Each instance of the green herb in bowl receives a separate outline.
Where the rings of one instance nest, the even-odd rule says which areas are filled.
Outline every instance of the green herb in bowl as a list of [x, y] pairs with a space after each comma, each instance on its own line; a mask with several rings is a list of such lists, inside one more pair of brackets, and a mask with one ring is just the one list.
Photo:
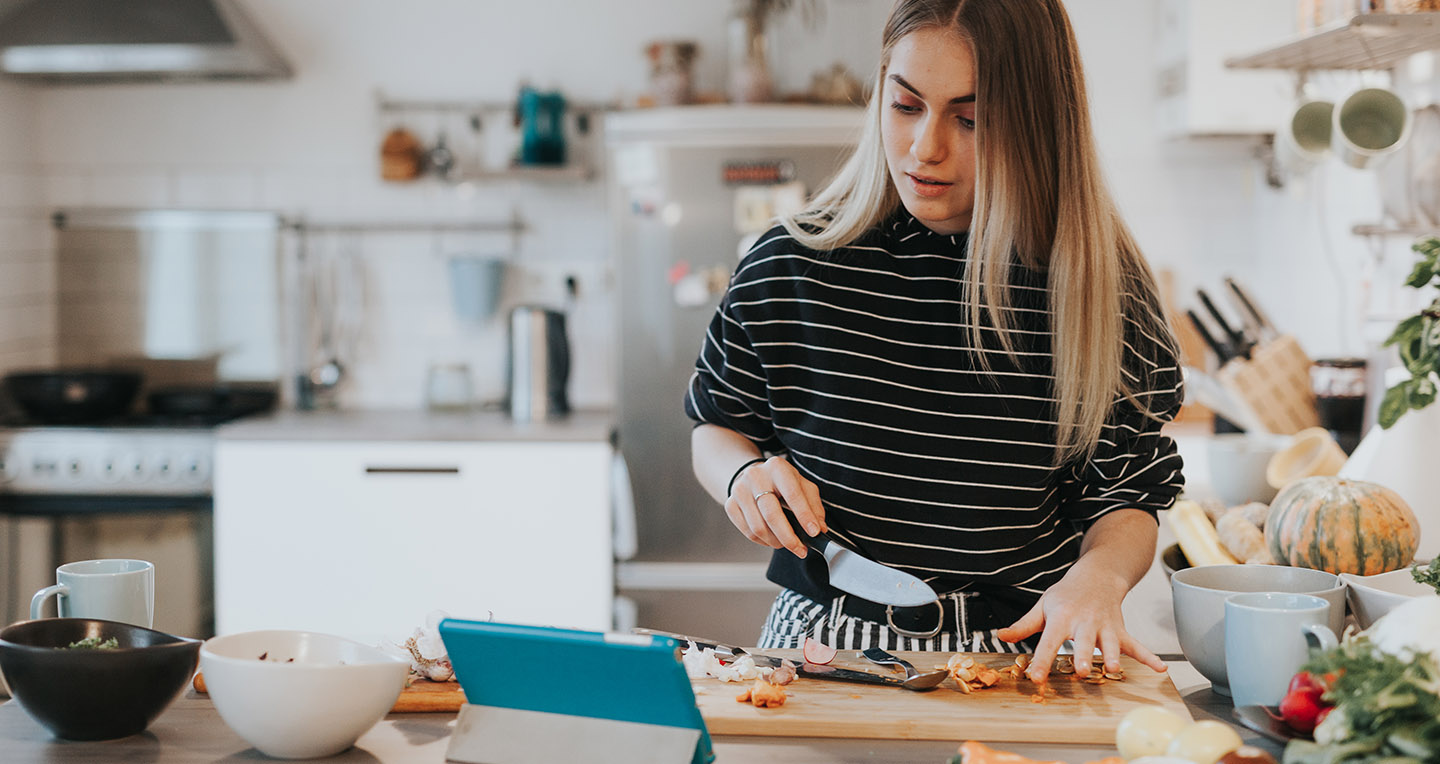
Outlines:
[[67, 649], [85, 649], [100, 650], [119, 649], [119, 643], [117, 637], [112, 637], [103, 640], [97, 636], [90, 636], [67, 645]]
[[1428, 585], [1435, 589], [1437, 594], [1440, 594], [1440, 556], [1431, 561], [1427, 567], [1423, 567], [1419, 565], [1413, 566], [1411, 569], [1412, 576], [1415, 582]]

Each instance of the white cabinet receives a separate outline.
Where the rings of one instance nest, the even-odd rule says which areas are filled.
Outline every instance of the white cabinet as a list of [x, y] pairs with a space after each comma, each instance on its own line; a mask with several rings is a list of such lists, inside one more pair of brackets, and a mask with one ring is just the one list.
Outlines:
[[606, 442], [368, 442], [223, 440], [217, 445], [215, 471], [216, 624], [219, 634], [267, 628], [315, 630], [370, 642], [405, 639], [431, 610], [442, 609], [454, 616], [580, 628], [609, 629], [612, 620], [613, 570], [609, 480], [611, 450]]
[[1166, 137], [1273, 134], [1295, 97], [1295, 80], [1287, 73], [1226, 69], [1226, 60], [1294, 37], [1296, 21], [1294, 0], [1163, 0], [1160, 4], [1156, 48], [1159, 129]]

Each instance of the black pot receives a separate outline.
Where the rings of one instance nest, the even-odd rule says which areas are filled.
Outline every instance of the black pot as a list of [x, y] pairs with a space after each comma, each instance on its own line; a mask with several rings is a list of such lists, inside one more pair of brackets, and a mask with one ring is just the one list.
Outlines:
[[154, 390], [147, 395], [147, 403], [150, 414], [169, 417], [206, 419], [224, 421], [271, 410], [277, 404], [278, 390], [274, 384], [223, 384], [167, 387]]
[[[147, 728], [189, 683], [198, 665], [201, 642], [121, 622], [76, 618], [52, 618], [19, 622], [0, 631], [0, 668], [16, 701], [34, 719], [58, 738], [70, 740], [109, 740], [137, 734]], [[86, 638], [117, 639], [118, 649], [70, 649], [66, 646]]]
[[41, 424], [84, 424], [118, 417], [128, 412], [141, 385], [142, 375], [137, 372], [88, 369], [16, 372], [5, 376], [3, 381], [6, 392], [27, 416]]

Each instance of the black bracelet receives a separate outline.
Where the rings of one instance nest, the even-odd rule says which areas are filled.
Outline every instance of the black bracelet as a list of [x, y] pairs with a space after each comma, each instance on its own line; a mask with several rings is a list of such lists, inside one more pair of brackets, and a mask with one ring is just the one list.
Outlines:
[[729, 498], [733, 490], [734, 483], [741, 473], [752, 465], [766, 461], [766, 457], [757, 457], [742, 464], [735, 472], [732, 476], [727, 485], [726, 497]]

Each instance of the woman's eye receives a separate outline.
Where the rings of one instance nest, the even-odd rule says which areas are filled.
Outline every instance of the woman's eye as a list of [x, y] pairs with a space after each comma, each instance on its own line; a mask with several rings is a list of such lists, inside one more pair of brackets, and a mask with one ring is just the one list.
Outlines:
[[920, 109], [917, 107], [901, 103], [902, 102], [892, 102], [891, 108], [903, 114], [912, 114], [917, 113]]
[[958, 117], [957, 119], [963, 128], [973, 130], [975, 127], [975, 120], [972, 118]]

